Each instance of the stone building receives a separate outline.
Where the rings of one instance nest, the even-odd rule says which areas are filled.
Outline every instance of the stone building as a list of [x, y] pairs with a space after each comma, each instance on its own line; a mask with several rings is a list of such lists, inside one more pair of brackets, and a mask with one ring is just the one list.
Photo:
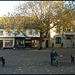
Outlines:
[[56, 27], [50, 30], [50, 47], [62, 47], [66, 48], [71, 47], [75, 47], [75, 26], [71, 26], [73, 27], [67, 27], [66, 26], [65, 31], [63, 27], [60, 28], [59, 32], [56, 32]]

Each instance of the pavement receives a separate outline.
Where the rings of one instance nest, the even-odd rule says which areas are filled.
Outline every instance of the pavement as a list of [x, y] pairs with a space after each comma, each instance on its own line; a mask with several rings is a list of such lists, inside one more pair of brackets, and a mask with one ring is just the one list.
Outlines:
[[[2, 67], [2, 62], [0, 62], [0, 74], [75, 74], [75, 62], [74, 64], [69, 61], [71, 60], [67, 60], [59, 61], [59, 65], [57, 66], [56, 64], [52, 66], [50, 63], [50, 56], [51, 48], [49, 49], [47, 49], [43, 50], [45, 49], [40, 50], [36, 49], [18, 49], [14, 50], [12, 49], [8, 49], [0, 50], [0, 57], [2, 56], [4, 57], [6, 62], [5, 67]], [[72, 54], [75, 58], [75, 48], [54, 48], [58, 53], [59, 54]]]

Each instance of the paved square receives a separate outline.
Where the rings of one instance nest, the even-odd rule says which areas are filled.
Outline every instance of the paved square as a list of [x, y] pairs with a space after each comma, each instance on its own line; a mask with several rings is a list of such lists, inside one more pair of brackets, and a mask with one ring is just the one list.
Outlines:
[[[43, 50], [42, 48], [42, 50], [34, 49], [19, 49], [15, 50], [11, 49], [3, 49], [5, 50], [0, 50], [0, 56], [3, 56], [4, 57], [6, 62], [6, 65], [3, 69], [1, 61], [0, 63], [0, 74], [75, 74], [75, 63], [73, 64], [71, 64], [70, 60], [59, 61], [59, 65], [58, 67], [55, 65], [52, 66], [50, 63], [50, 55], [51, 49], [47, 49]], [[75, 48], [67, 48], [69, 49], [65, 48], [58, 48], [54, 49], [58, 52], [58, 54], [64, 53], [65, 54], [73, 54], [74, 58], [75, 56]]]

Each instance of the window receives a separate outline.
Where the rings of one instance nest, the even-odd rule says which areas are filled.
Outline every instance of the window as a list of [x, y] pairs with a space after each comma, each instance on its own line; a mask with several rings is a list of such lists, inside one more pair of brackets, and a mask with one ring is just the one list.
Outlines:
[[39, 41], [37, 40], [32, 40], [32, 47], [39, 47]]
[[13, 40], [5, 40], [5, 47], [12, 47], [13, 45]]
[[32, 35], [32, 30], [29, 30], [29, 35]]
[[0, 35], [3, 35], [3, 31], [0, 31]]
[[32, 47], [35, 47], [35, 40], [32, 40]]
[[35, 30], [35, 35], [38, 35], [38, 30]]
[[17, 47], [25, 47], [25, 40], [21, 39], [17, 39], [16, 42]]
[[56, 37], [56, 44], [61, 44], [61, 37]]
[[72, 30], [69, 28], [67, 28], [67, 32], [70, 32]]
[[69, 32], [72, 30], [68, 29], [66, 30]]
[[75, 27], [72, 28], [73, 32], [75, 32]]

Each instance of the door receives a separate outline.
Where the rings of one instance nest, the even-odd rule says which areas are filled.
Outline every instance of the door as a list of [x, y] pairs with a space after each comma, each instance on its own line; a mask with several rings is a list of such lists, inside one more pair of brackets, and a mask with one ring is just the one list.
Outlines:
[[67, 48], [68, 47], [72, 47], [71, 40], [71, 38], [67, 38], [66, 41]]
[[46, 48], [48, 48], [48, 40], [46, 40]]
[[0, 40], [0, 49], [4, 48], [3, 47], [3, 40]]
[[31, 40], [30, 40], [26, 41], [25, 45], [26, 43], [25, 47], [27, 48], [31, 48]]

